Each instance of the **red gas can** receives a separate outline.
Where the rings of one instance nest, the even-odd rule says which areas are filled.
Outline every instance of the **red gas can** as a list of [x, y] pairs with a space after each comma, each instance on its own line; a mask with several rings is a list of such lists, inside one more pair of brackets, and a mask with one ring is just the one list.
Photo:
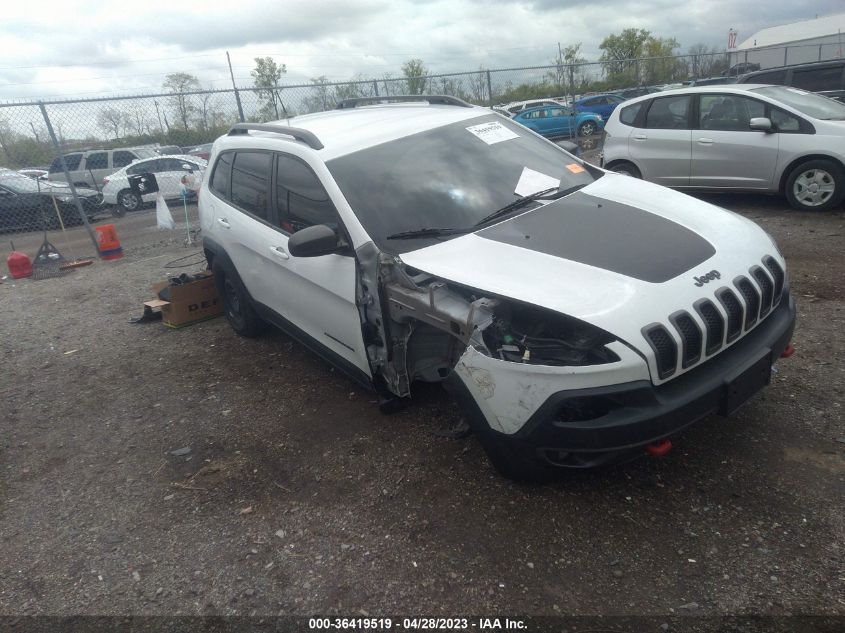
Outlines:
[[10, 273], [13, 278], [18, 279], [32, 276], [32, 263], [28, 256], [22, 252], [14, 251], [14, 249], [7, 259], [7, 265]]

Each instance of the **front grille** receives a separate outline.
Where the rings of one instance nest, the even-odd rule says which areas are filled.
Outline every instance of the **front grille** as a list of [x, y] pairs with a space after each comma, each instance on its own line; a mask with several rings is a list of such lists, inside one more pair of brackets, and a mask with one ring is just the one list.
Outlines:
[[696, 363], [701, 358], [702, 341], [703, 337], [700, 329], [690, 314], [685, 311], [678, 311], [669, 317], [670, 322], [674, 325], [680, 336], [683, 345], [681, 358], [682, 366], [684, 369]]
[[785, 274], [783, 270], [772, 256], [765, 256], [762, 261], [770, 273], [774, 281], [773, 300], [773, 308], [779, 303], [783, 291], [785, 280]]
[[714, 294], [723, 310], [711, 298], [701, 298], [693, 304], [694, 312], [681, 309], [668, 316], [669, 327], [657, 322], [642, 328], [641, 332], [654, 352], [658, 379], [665, 379], [676, 373], [679, 359], [681, 369], [687, 369], [701, 362], [703, 358], [715, 355], [725, 345], [731, 344], [765, 318], [778, 305], [786, 284], [785, 271], [772, 256], [767, 255], [761, 259], [763, 266], [755, 265], [748, 270], [748, 276], [740, 275], [733, 279], [733, 287], [724, 286], [717, 289]]
[[703, 299], [696, 302], [694, 306], [705, 325], [706, 333], [705, 353], [710, 356], [717, 351], [721, 346], [724, 338], [725, 326], [723, 317], [714, 304], [708, 299]]
[[674, 373], [677, 365], [677, 348], [674, 340], [665, 327], [659, 324], [653, 324], [643, 328], [643, 334], [655, 353], [658, 375], [660, 379], [666, 378]]
[[774, 284], [767, 274], [759, 266], [755, 266], [748, 270], [760, 286], [761, 294], [760, 319], [762, 320], [769, 312], [772, 306]]
[[715, 293], [726, 312], [728, 317], [726, 343], [730, 343], [737, 339], [741, 334], [743, 318], [743, 308], [741, 303], [732, 290], [724, 286]]
[[750, 329], [757, 321], [758, 314], [760, 309], [760, 298], [752, 283], [745, 276], [740, 276], [734, 279], [734, 284], [739, 291], [745, 303], [746, 310], [745, 313], [745, 321], [744, 325], [746, 330]]

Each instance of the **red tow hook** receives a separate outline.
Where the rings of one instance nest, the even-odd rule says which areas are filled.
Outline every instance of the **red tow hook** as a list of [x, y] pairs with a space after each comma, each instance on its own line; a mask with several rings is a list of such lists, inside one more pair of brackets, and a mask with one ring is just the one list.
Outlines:
[[666, 455], [672, 448], [672, 444], [671, 440], [667, 438], [663, 438], [646, 446], [646, 449], [649, 454], [656, 457], [661, 457]]
[[785, 349], [783, 351], [780, 356], [780, 358], [788, 358], [794, 354], [796, 350], [794, 346], [790, 343], [789, 343]]

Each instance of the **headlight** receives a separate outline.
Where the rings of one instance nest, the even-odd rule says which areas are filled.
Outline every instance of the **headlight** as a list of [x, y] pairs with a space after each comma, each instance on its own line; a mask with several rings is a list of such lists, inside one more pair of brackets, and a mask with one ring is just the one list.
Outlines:
[[484, 341], [492, 357], [511, 362], [557, 366], [585, 366], [612, 363], [621, 359], [605, 346], [616, 340], [614, 336], [596, 327], [573, 318], [545, 309], [514, 304], [503, 304], [496, 308], [495, 321], [483, 332]]
[[64, 195], [62, 196], [57, 196], [56, 199], [61, 202], [65, 202], [65, 203], [73, 201], [73, 197], [69, 195]]

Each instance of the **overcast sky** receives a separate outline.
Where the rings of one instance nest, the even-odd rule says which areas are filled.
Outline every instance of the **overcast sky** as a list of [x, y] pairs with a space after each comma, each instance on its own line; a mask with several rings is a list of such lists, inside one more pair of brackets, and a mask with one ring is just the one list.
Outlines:
[[0, 101], [32, 97], [121, 94], [159, 90], [166, 73], [180, 71], [195, 73], [206, 87], [225, 88], [231, 84], [224, 52], [229, 49], [238, 85], [250, 85], [254, 57], [270, 55], [289, 69], [282, 83], [305, 83], [311, 77], [324, 75], [333, 80], [345, 80], [358, 73], [371, 77], [400, 74], [401, 62], [414, 57], [423, 59], [431, 73], [547, 64], [556, 56], [557, 47], [581, 42], [584, 55], [590, 60], [599, 58], [599, 44], [606, 35], [631, 27], [643, 28], [660, 37], [676, 37], [683, 51], [698, 42], [724, 49], [729, 28], [738, 29], [740, 42], [762, 28], [844, 11], [842, 0], [805, 0], [798, 2], [743, 0], [600, 0], [593, 2], [570, 0], [262, 0], [182, 2], [149, 0], [137, 2], [99, 2], [39, 0], [36, 4], [7, 0], [0, 15]]

